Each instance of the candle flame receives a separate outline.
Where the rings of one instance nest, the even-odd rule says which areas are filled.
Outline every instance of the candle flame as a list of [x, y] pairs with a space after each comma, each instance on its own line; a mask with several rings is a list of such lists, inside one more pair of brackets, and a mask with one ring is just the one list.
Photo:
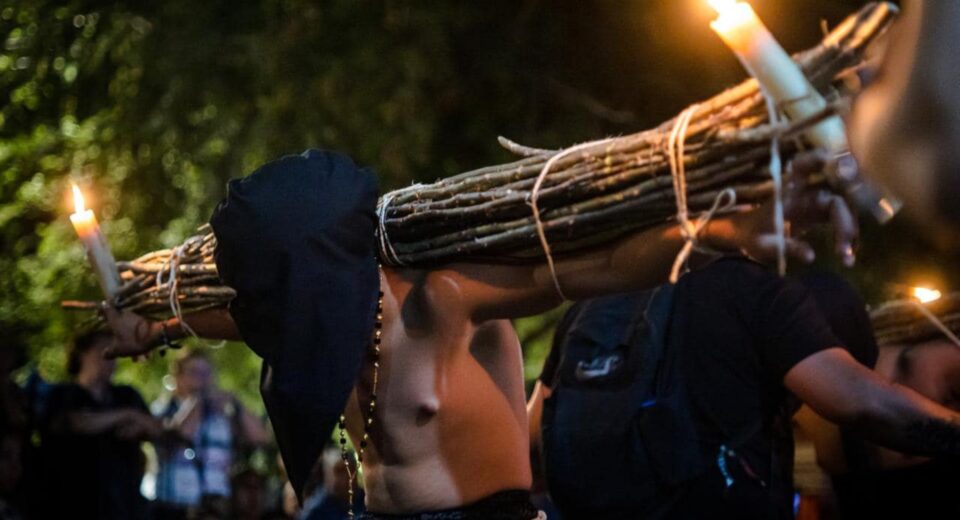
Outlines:
[[[758, 31], [765, 30], [751, 7], [748, 3], [737, 0], [707, 0], [708, 4], [717, 12], [718, 18], [711, 23], [711, 27], [726, 39], [733, 38], [735, 34], [746, 31], [750, 34], [754, 34]], [[746, 35], [736, 36], [736, 40], [747, 38]]]
[[75, 208], [76, 215], [85, 211], [85, 206], [84, 199], [82, 193], [79, 188], [75, 183], [72, 183], [72, 188]]
[[922, 303], [927, 303], [938, 300], [942, 295], [941, 291], [923, 287], [914, 287], [912, 290], [912, 295]]
[[736, 6], [738, 0], [707, 0], [708, 4], [719, 14], [724, 14], [724, 12], [728, 12]]

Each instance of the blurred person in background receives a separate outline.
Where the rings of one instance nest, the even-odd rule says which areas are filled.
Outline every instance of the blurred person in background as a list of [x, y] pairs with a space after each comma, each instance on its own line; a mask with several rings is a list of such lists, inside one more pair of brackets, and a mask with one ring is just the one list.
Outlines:
[[877, 79], [856, 101], [850, 124], [851, 145], [866, 174], [887, 186], [903, 199], [905, 213], [913, 218], [919, 229], [936, 239], [939, 244], [953, 248], [958, 247], [957, 231], [960, 227], [960, 207], [955, 202], [960, 196], [960, 91], [957, 87], [960, 72], [960, 2], [905, 0], [903, 16], [893, 30]]
[[[960, 518], [960, 499], [956, 494], [960, 481], [960, 466], [955, 458], [929, 458], [905, 454], [870, 443], [848, 429], [835, 426], [805, 408], [798, 416], [800, 427], [815, 441], [817, 461], [830, 477], [836, 504], [824, 504], [828, 508], [835, 505], [841, 518], [848, 519], [871, 518]], [[886, 335], [882, 327], [878, 328], [881, 337], [876, 372], [892, 384], [909, 389], [955, 412], [960, 412], [960, 348], [923, 317], [915, 315], [913, 319], [902, 319], [896, 326], [911, 333], [898, 337]], [[957, 320], [957, 308], [960, 303], [960, 293], [943, 298], [942, 305], [930, 308], [955, 334], [960, 332], [960, 324]]]
[[[304, 502], [302, 510], [296, 518], [300, 520], [344, 520], [348, 518], [350, 507], [349, 476], [346, 464], [338, 447], [330, 445], [324, 451], [314, 472], [315, 477], [313, 481], [314, 491], [308, 494]], [[358, 514], [362, 512], [364, 500], [362, 489], [358, 489], [354, 495], [353, 510]], [[349, 459], [352, 466], [355, 459], [350, 455]]]
[[781, 277], [743, 259], [724, 258], [683, 276], [676, 286], [662, 286], [654, 291], [587, 300], [572, 307], [559, 326], [554, 346], [530, 403], [531, 429], [541, 431], [544, 465], [550, 492], [565, 519], [639, 518], [794, 518], [792, 416], [802, 402], [861, 436], [905, 451], [952, 457], [960, 456], [960, 414], [905, 388], [890, 384], [872, 371], [877, 349], [866, 307], [853, 289], [836, 275], [806, 276], [799, 282]]
[[23, 474], [23, 461], [26, 438], [23, 430], [10, 424], [5, 416], [0, 422], [0, 520], [17, 520], [22, 518], [21, 512], [22, 508], [21, 501], [24, 497], [19, 492]]
[[23, 363], [24, 349], [18, 346], [5, 346], [0, 348], [0, 416], [0, 520], [15, 519], [20, 518], [25, 505], [23, 501], [27, 498], [23, 492], [23, 482], [26, 452], [31, 421], [26, 396], [11, 378], [13, 371]]
[[231, 509], [230, 518], [237, 520], [259, 520], [264, 509], [264, 497], [265, 489], [263, 476], [256, 471], [248, 468], [236, 473], [231, 480], [232, 493], [231, 498]]
[[156, 445], [158, 458], [158, 474], [156, 480], [155, 518], [159, 520], [187, 518], [189, 514], [201, 511], [210, 514], [226, 515], [229, 510], [231, 493], [230, 476], [236, 450], [243, 446], [259, 446], [269, 441], [268, 434], [262, 422], [248, 411], [235, 396], [216, 387], [213, 364], [201, 350], [185, 351], [174, 363], [173, 372], [175, 387], [172, 394], [157, 401], [153, 406], [154, 414], [163, 421], [166, 433]]
[[140, 446], [142, 441], [159, 438], [162, 430], [160, 422], [153, 418], [138, 392], [131, 387], [111, 384], [116, 362], [104, 358], [103, 351], [112, 345], [114, 339], [110, 331], [95, 331], [78, 337], [69, 352], [67, 370], [73, 381], [55, 386], [49, 395], [47, 413], [41, 421], [44, 502], [46, 509], [40, 518], [62, 518], [108, 520], [125, 520], [145, 518], [147, 512], [146, 501], [139, 492], [144, 469], [144, 456]]

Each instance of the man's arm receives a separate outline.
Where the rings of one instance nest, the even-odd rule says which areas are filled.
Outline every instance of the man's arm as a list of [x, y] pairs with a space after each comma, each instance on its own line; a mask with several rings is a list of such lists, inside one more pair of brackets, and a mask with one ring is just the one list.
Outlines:
[[954, 231], [960, 223], [960, 213], [954, 203], [960, 190], [960, 92], [957, 88], [957, 72], [960, 68], [960, 3], [953, 1], [912, 1], [906, 3], [903, 17], [895, 28], [877, 81], [857, 99], [850, 127], [852, 145], [866, 172], [898, 194], [905, 202], [905, 209], [924, 224], [935, 224], [945, 217], [950, 221], [944, 223]]
[[905, 387], [887, 382], [871, 370], [860, 364], [843, 348], [831, 348], [809, 356], [789, 370], [784, 378], [786, 387], [824, 418], [848, 427], [874, 442], [905, 453], [929, 456], [960, 456], [960, 415]]
[[[566, 297], [580, 299], [653, 287], [666, 282], [674, 260], [685, 243], [678, 225], [669, 225], [636, 233], [608, 246], [581, 255], [556, 260], [555, 267], [559, 283]], [[558, 305], [560, 301], [549, 267], [545, 264], [534, 266], [501, 266], [470, 264], [455, 264], [437, 272], [437, 276], [457, 287], [462, 304], [476, 321], [503, 318], [513, 318], [538, 314]], [[785, 216], [796, 236], [786, 238], [786, 254], [809, 264], [815, 256], [812, 246], [797, 237], [806, 227], [828, 222], [834, 230], [835, 250], [848, 266], [854, 264], [853, 245], [858, 233], [856, 220], [843, 198], [825, 189], [809, 187], [804, 180], [810, 174], [822, 169], [828, 159], [821, 152], [812, 152], [798, 157], [792, 164], [793, 173], [785, 191], [784, 206]], [[700, 244], [722, 251], [742, 252], [759, 261], [767, 261], [777, 258], [777, 239], [773, 227], [772, 202], [744, 212], [718, 217], [710, 221], [700, 235]]]
[[100, 412], [78, 411], [64, 414], [59, 421], [55, 419], [52, 424], [54, 430], [84, 435], [94, 435], [118, 428], [135, 420], [136, 411], [131, 409], [116, 410]]
[[116, 431], [116, 435], [121, 438], [131, 440], [156, 440], [163, 434], [164, 430], [161, 421], [144, 412], [137, 412], [130, 422], [119, 426]]
[[[143, 355], [163, 344], [164, 334], [169, 341], [183, 339], [191, 334], [176, 317], [161, 321], [152, 321], [130, 311], [120, 311], [107, 305], [103, 311], [114, 333], [115, 339], [114, 345], [104, 351], [107, 357], [133, 356]], [[200, 337], [208, 339], [238, 341], [242, 340], [229, 312], [225, 309], [210, 309], [189, 314], [183, 316], [184, 323]]]

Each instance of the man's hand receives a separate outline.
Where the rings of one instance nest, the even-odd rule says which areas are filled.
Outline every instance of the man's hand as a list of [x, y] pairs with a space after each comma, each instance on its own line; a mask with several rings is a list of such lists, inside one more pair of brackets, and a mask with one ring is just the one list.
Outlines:
[[[855, 263], [854, 245], [859, 233], [857, 220], [843, 197], [831, 191], [826, 186], [812, 187], [808, 182], [811, 175], [824, 170], [831, 160], [824, 151], [811, 151], [797, 156], [787, 168], [788, 174], [785, 178], [783, 193], [784, 215], [786, 226], [785, 248], [787, 255], [810, 264], [815, 258], [814, 248], [800, 237], [810, 228], [816, 225], [827, 223], [833, 228], [835, 252], [841, 257], [845, 266], [850, 267]], [[778, 238], [774, 226], [774, 203], [771, 201], [755, 209], [733, 216], [733, 242], [742, 252], [760, 262], [776, 259]], [[842, 167], [853, 167], [847, 163]]]
[[162, 328], [162, 323], [151, 321], [131, 311], [120, 311], [107, 304], [102, 310], [114, 334], [114, 343], [104, 351], [104, 355], [108, 358], [141, 356], [146, 354], [161, 344], [160, 340]]

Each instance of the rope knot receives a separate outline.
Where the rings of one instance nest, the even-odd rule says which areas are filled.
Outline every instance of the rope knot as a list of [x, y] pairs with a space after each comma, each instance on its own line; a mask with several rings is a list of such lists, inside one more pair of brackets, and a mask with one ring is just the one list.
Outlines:
[[681, 234], [685, 241], [697, 243], [698, 239], [699, 232], [700, 230], [697, 225], [687, 219], [680, 224], [680, 230]]

